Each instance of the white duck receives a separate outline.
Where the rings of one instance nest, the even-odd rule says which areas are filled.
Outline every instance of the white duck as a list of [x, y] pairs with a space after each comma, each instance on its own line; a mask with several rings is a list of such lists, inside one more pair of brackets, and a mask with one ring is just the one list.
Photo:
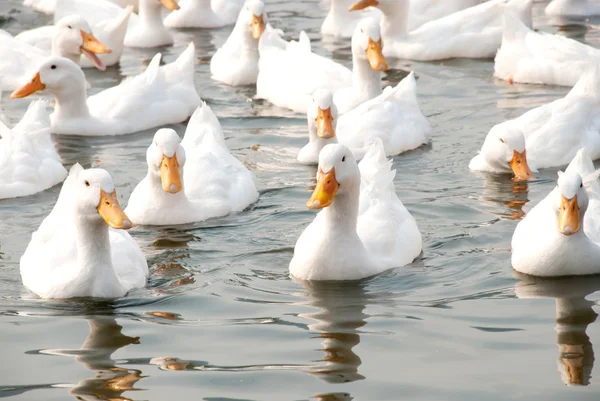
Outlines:
[[[128, 47], [147, 48], [172, 45], [174, 41], [170, 31], [163, 25], [162, 9], [176, 10], [180, 8], [175, 0], [139, 0], [139, 14], [131, 14], [123, 45]], [[106, 0], [60, 0], [57, 6], [55, 18], [60, 18], [66, 15], [76, 14], [84, 16], [93, 27], [107, 20], [113, 20], [123, 13], [124, 9]]]
[[[105, 45], [111, 52], [97, 55], [104, 66], [112, 66], [119, 63], [124, 47], [124, 39], [127, 29], [129, 19], [133, 9], [130, 5], [113, 19], [102, 21], [93, 26], [92, 30], [99, 41]], [[50, 52], [52, 48], [52, 40], [63, 20], [83, 18], [75, 13], [61, 18], [53, 25], [44, 26], [21, 32], [14, 38], [33, 46], [42, 50]], [[79, 64], [84, 68], [95, 67], [96, 60], [91, 61], [86, 57], [82, 56]], [[76, 57], [67, 57], [76, 62]], [[62, 54], [57, 54], [65, 57], [67, 56]]]
[[504, 15], [504, 30], [501, 47], [498, 51], [495, 59], [494, 76], [512, 83], [512, 82], [573, 86], [586, 71], [597, 65], [600, 61], [600, 50], [572, 39], [563, 36], [537, 32], [530, 29], [521, 22], [516, 16], [509, 12]]
[[436, 20], [467, 8], [472, 7], [486, 0], [447, 0], [443, 1], [435, 0], [410, 0], [410, 6], [408, 24], [409, 31], [411, 31], [430, 21]]
[[239, 161], [231, 155], [225, 143], [221, 127], [216, 117], [208, 105], [204, 104], [193, 114], [182, 142], [173, 129], [161, 129], [155, 134], [154, 139], [146, 154], [148, 169], [147, 175], [136, 187], [132, 193], [125, 211], [137, 224], [154, 225], [169, 225], [190, 223], [241, 211], [259, 198], [251, 172]]
[[46, 102], [36, 101], [31, 103], [27, 111], [19, 123], [11, 130], [0, 121], [0, 199], [28, 196], [45, 190], [63, 181], [67, 177], [67, 172], [61, 163], [61, 159], [55, 149], [50, 136], [50, 119], [46, 107]]
[[467, 8], [436, 20], [431, 21], [414, 30], [410, 31], [408, 25], [409, 0], [360, 0], [352, 6], [352, 10], [358, 10], [375, 4], [382, 11], [381, 24], [382, 37], [385, 44], [384, 56], [423, 61], [439, 60], [459, 57], [468, 58], [490, 58], [494, 56], [502, 40], [502, 16], [506, 7], [516, 10], [527, 23], [531, 26], [531, 14], [532, 0], [491, 0], [475, 6]]
[[301, 235], [297, 241], [289, 268], [292, 276], [302, 280], [355, 280], [371, 276], [392, 268], [410, 263], [420, 254], [422, 247], [421, 235], [414, 219], [406, 209], [396, 195], [393, 182], [395, 171], [391, 171], [391, 161], [386, 160], [382, 145], [379, 141], [373, 145], [358, 166], [349, 148], [339, 144], [330, 144], [324, 147], [320, 154], [316, 188], [307, 205], [312, 209], [323, 209]]
[[335, 94], [338, 90], [344, 90], [334, 99], [341, 113], [381, 93], [380, 71], [387, 70], [387, 64], [382, 54], [382, 45], [376, 20], [367, 18], [358, 25], [352, 39], [354, 72], [328, 58], [316, 54], [311, 51], [310, 39], [303, 31], [298, 42], [287, 42], [281, 39], [277, 31], [267, 29], [263, 34], [259, 43], [260, 58], [256, 97], [268, 100], [275, 105], [292, 109], [297, 112], [306, 113], [312, 93], [318, 89], [328, 90]]
[[235, 23], [240, 10], [244, 4], [244, 0], [183, 0], [179, 5], [181, 9], [171, 12], [164, 20], [164, 26], [171, 28], [216, 28], [234, 24]]
[[78, 16], [72, 16], [61, 19], [57, 25], [52, 37], [51, 54], [19, 40], [8, 36], [2, 38], [0, 42], [0, 85], [5, 89], [14, 90], [26, 83], [49, 55], [68, 58], [78, 64], [82, 54], [91, 60], [98, 69], [105, 71], [106, 67], [96, 54], [109, 53], [111, 50], [93, 36], [91, 28], [84, 19]]
[[524, 162], [520, 167], [524, 168], [527, 159], [533, 169], [563, 166], [569, 163], [581, 148], [585, 148], [588, 155], [594, 160], [600, 158], [600, 92], [600, 68], [596, 67], [583, 74], [575, 86], [565, 97], [531, 110], [519, 117], [496, 125], [490, 131], [479, 154], [471, 162], [469, 167], [473, 170], [497, 172], [509, 171], [507, 161], [511, 161], [516, 175], [522, 175], [517, 171], [520, 165], [516, 164], [520, 156]]
[[[23, 4], [45, 14], [53, 14], [56, 12], [57, 4], [58, 0], [24, 0]], [[131, 5], [137, 11], [138, 4], [138, 0], [106, 0], [117, 5], [124, 7]]]
[[600, 3], [596, 0], [553, 0], [545, 7], [545, 14], [549, 16], [572, 17], [587, 17], [600, 15]]
[[194, 85], [194, 46], [192, 42], [176, 61], [161, 68], [159, 66], [161, 55], [157, 54], [152, 60], [144, 73], [124, 81], [119, 85], [105, 90], [88, 98], [85, 89], [86, 82], [82, 70], [70, 60], [63, 58], [50, 58], [41, 65], [38, 72], [30, 82], [12, 94], [12, 98], [21, 98], [40, 90], [46, 89], [55, 97], [56, 105], [51, 117], [53, 133], [67, 135], [100, 136], [121, 135], [135, 132], [166, 124], [177, 123], [186, 120], [201, 102]]
[[321, 33], [324, 35], [328, 35], [337, 37], [348, 38], [352, 37], [355, 29], [360, 20], [367, 17], [375, 18], [379, 18], [380, 14], [378, 10], [370, 8], [366, 9], [362, 12], [352, 13], [348, 10], [355, 0], [331, 0], [329, 10], [321, 27]]
[[32, 233], [32, 239], [20, 261], [20, 267], [23, 284], [34, 293], [43, 298], [62, 298], [85, 297], [112, 298], [124, 296], [131, 289], [144, 287], [149, 273], [146, 260], [139, 246], [131, 236], [124, 231], [134, 226], [119, 205], [115, 188], [111, 177], [105, 170], [97, 169], [85, 170], [77, 163], [72, 168], [52, 211], [44, 220], [36, 232]]
[[240, 11], [235, 27], [226, 41], [216, 52], [211, 59], [210, 68], [212, 78], [216, 80], [232, 86], [239, 86], [255, 84], [258, 76], [259, 53], [258, 48], [259, 40], [265, 29], [268, 17], [264, 9], [264, 3], [259, 0], [248, 0]]
[[321, 150], [328, 144], [333, 143], [338, 143], [337, 138], [335, 135], [338, 118], [338, 113], [337, 108], [333, 100], [333, 95], [328, 90], [318, 90], [313, 93], [312, 101], [307, 110], [307, 117], [309, 136], [309, 143], [304, 146], [298, 154], [297, 159], [300, 163], [311, 164], [317, 164]]
[[512, 255], [511, 260], [513, 268], [519, 272], [534, 276], [560, 276], [594, 274], [600, 273], [600, 247], [596, 244], [600, 237], [600, 223], [598, 219], [600, 208], [600, 184], [597, 180], [598, 174], [586, 152], [582, 148], [563, 174], [559, 172], [558, 185], [552, 192], [530, 211], [517, 226], [512, 238]]

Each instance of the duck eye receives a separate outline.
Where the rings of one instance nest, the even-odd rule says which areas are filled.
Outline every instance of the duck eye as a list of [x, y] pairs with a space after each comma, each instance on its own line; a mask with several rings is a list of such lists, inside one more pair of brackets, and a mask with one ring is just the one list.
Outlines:
[[503, 139], [501, 138], [499, 138], [500, 142], [505, 143]]
[[342, 158], [342, 162], [345, 162], [346, 158], [344, 155]]
[[67, 29], [72, 29], [72, 26], [70, 25], [66, 26], [69, 28]]
[[581, 189], [583, 187], [583, 183], [581, 183], [580, 186]]
[[85, 184], [88, 188], [90, 185], [89, 181], [86, 180], [85, 183]]
[[52, 70], [53, 68], [53, 70], [57, 68], [57, 66], [56, 65], [52, 65], [51, 68]]

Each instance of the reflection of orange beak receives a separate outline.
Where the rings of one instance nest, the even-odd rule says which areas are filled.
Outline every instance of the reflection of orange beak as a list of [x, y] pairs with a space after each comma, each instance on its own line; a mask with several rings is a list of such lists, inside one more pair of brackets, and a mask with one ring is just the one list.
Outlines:
[[162, 186], [164, 191], [173, 194], [180, 192], [182, 190], [182, 186], [181, 179], [179, 171], [179, 164], [175, 153], [172, 157], [168, 157], [164, 155], [162, 160], [160, 169], [161, 179]]
[[561, 197], [561, 203], [559, 211], [558, 222], [558, 228], [559, 232], [565, 235], [569, 236], [578, 232], [580, 228], [579, 215], [579, 207], [577, 201], [577, 195], [570, 199], [566, 199], [563, 194]]
[[22, 98], [30, 95], [38, 91], [43, 90], [47, 87], [41, 82], [40, 73], [38, 72], [29, 83], [20, 88], [16, 90], [11, 94], [11, 98]]
[[253, 14], [252, 16], [251, 29], [252, 34], [253, 38], [258, 40], [261, 36], [262, 34], [265, 30], [265, 24], [263, 15], [257, 16]]
[[325, 110], [322, 110], [319, 106], [316, 119], [317, 135], [321, 138], [326, 139], [330, 139], [335, 136], [335, 132], [333, 126], [333, 118], [331, 112], [331, 106]]
[[311, 197], [307, 203], [308, 208], [315, 210], [324, 208], [331, 205], [339, 187], [338, 183], [335, 176], [335, 168], [333, 168], [325, 174], [320, 168], [318, 174], [318, 178], [316, 187]]
[[378, 0], [359, 0], [351, 6], [348, 10], [349, 11], [355, 11], [364, 9], [370, 6], [377, 7], [379, 4]]
[[180, 8], [180, 7], [175, 0], [160, 0], [161, 3], [168, 9], [172, 11], [175, 10], [179, 10]]
[[109, 194], [102, 190], [100, 192], [100, 201], [97, 207], [97, 210], [100, 215], [111, 228], [128, 230], [134, 226], [122, 209], [117, 199], [116, 190]]
[[515, 150], [514, 151], [513, 157], [510, 163], [510, 167], [515, 175], [514, 180], [527, 180], [535, 177], [533, 173], [530, 169], [527, 162], [526, 153], [525, 149], [521, 154]]
[[565, 371], [568, 377], [569, 384], [575, 384], [582, 385], [584, 384], [583, 369], [583, 364], [584, 352], [583, 345], [565, 345], [560, 348], [564, 348], [561, 352], [561, 361], [565, 367]]
[[368, 47], [366, 51], [368, 60], [372, 69], [378, 71], [388, 71], [388, 65], [386, 60], [382, 52], [382, 41], [381, 37], [376, 43], [369, 37], [369, 43]]

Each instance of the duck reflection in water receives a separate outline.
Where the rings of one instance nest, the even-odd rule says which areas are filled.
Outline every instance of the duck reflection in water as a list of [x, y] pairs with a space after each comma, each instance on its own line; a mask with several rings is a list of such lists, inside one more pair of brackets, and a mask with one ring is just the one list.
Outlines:
[[515, 272], [515, 276], [522, 280], [516, 285], [515, 292], [520, 299], [545, 298], [554, 298], [556, 305], [556, 323], [557, 341], [559, 350], [557, 364], [563, 382], [567, 385], [582, 385], [587, 386], [590, 382], [594, 361], [594, 355], [593, 346], [586, 332], [587, 327], [596, 320], [597, 314], [592, 307], [597, 304], [584, 298], [589, 295], [600, 290], [600, 276], [584, 276], [547, 279], [528, 276]]
[[[316, 360], [317, 364], [306, 369], [309, 373], [329, 383], [339, 383], [352, 382], [366, 378], [357, 372], [362, 362], [359, 356], [351, 350], [360, 342], [359, 329], [365, 325], [367, 316], [364, 312], [368, 298], [362, 282], [311, 282], [295, 279], [295, 281], [305, 287], [308, 292], [297, 294], [308, 299], [300, 305], [316, 307], [318, 311], [302, 314], [298, 316], [313, 322], [307, 325], [311, 333], [315, 333], [314, 338], [320, 339], [322, 347], [320, 351], [324, 352], [324, 359]], [[336, 398], [322, 398], [326, 399], [338, 399]]]
[[507, 212], [496, 213], [501, 217], [513, 220], [519, 220], [523, 218], [525, 214], [523, 207], [529, 202], [528, 195], [529, 190], [527, 181], [516, 181], [507, 174], [497, 174], [483, 173], [484, 181], [484, 189], [481, 199], [488, 203], [498, 204], [502, 204], [509, 208]]
[[130, 337], [122, 333], [122, 328], [112, 316], [95, 316], [86, 318], [90, 328], [90, 331], [81, 348], [77, 350], [43, 350], [42, 353], [46, 354], [66, 356], [75, 356], [75, 359], [88, 369], [94, 372], [95, 376], [91, 378], [82, 380], [69, 389], [69, 394], [79, 400], [92, 401], [104, 400], [119, 401], [130, 401], [130, 399], [122, 396], [123, 392], [136, 390], [133, 385], [142, 378], [140, 370], [126, 369], [116, 366], [115, 362], [110, 356], [119, 349], [131, 344], [139, 344], [139, 337]]

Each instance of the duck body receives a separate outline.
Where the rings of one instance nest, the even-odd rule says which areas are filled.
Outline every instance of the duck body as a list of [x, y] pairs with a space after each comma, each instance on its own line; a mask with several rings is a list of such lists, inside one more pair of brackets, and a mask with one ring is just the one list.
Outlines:
[[359, 12], [349, 12], [349, 9], [355, 1], [352, 0], [332, 0], [327, 14], [321, 27], [321, 34], [326, 35], [344, 38], [348, 38], [352, 37], [356, 27], [360, 20], [369, 17], [378, 19], [381, 16], [379, 10], [372, 8], [366, 9]]
[[[588, 155], [594, 160], [600, 158], [600, 111], [600, 71], [597, 67], [584, 74], [574, 88], [563, 98], [531, 110], [516, 119], [506, 121], [493, 127], [488, 136], [501, 136], [514, 130], [519, 131], [524, 135], [527, 152], [527, 158], [534, 170], [541, 168], [555, 167], [567, 165], [575, 156], [580, 149], [585, 148]], [[481, 153], [472, 161], [473, 166], [480, 165], [475, 170], [496, 172], [492, 166], [484, 161], [485, 156]], [[494, 144], [502, 146], [499, 142]]]
[[504, 30], [502, 44], [495, 57], [494, 76], [510, 82], [573, 86], [586, 71], [596, 66], [600, 61], [600, 50], [571, 39], [557, 35], [536, 32], [530, 29], [512, 14], [508, 13], [505, 17]]
[[[30, 7], [40, 12], [47, 14], [54, 14], [56, 11], [58, 2], [64, 0], [24, 0], [23, 4], [28, 7]], [[106, 0], [117, 5], [124, 7], [130, 5], [137, 9], [138, 4], [138, 0]]]
[[410, 31], [415, 29], [430, 21], [434, 21], [457, 12], [474, 6], [480, 3], [480, 0], [449, 0], [442, 2], [435, 0], [411, 0], [410, 5], [408, 26]]
[[267, 22], [267, 16], [262, 1], [248, 1], [240, 11], [235, 27], [226, 41], [216, 52], [211, 59], [210, 68], [212, 78], [216, 80], [232, 86], [243, 86], [257, 83], [259, 59], [258, 43]]
[[600, 201], [600, 185], [594, 172], [593, 162], [582, 149], [575, 157], [565, 172], [559, 175], [558, 186], [526, 215], [516, 228], [511, 242], [512, 250], [511, 262], [515, 270], [533, 276], [560, 276], [593, 274], [600, 273], [600, 247], [590, 238], [600, 239], [600, 235], [597, 213]]
[[[148, 268], [146, 260], [138, 245], [128, 233], [120, 228], [131, 228], [131, 223], [119, 208], [111, 177], [103, 170], [83, 170], [78, 164], [73, 166], [64, 184], [56, 204], [52, 211], [44, 220], [36, 232], [32, 233], [32, 239], [20, 261], [21, 276], [25, 286], [42, 298], [62, 298], [85, 297], [112, 298], [124, 296], [131, 289], [144, 287], [148, 276]], [[120, 229], [109, 228], [108, 220], [111, 225]]]
[[390, 57], [423, 61], [440, 60], [459, 57], [466, 58], [493, 58], [502, 41], [502, 17], [505, 9], [512, 9], [531, 26], [531, 0], [491, 0], [426, 23], [415, 30], [409, 31], [406, 20], [408, 1], [382, 0], [378, 6], [382, 11], [381, 27], [383, 39], [385, 44], [384, 55]]
[[13, 198], [31, 195], [47, 189], [63, 181], [67, 177], [67, 172], [61, 163], [61, 159], [55, 149], [50, 136], [50, 120], [46, 108], [46, 102], [37, 101], [31, 103], [26, 113], [20, 122], [11, 131], [0, 122], [0, 199]]
[[179, 3], [181, 9], [172, 11], [164, 20], [164, 25], [169, 28], [216, 28], [234, 24], [241, 8], [244, 4], [244, 0], [184, 0]]
[[301, 32], [299, 42], [287, 42], [280, 37], [280, 33], [274, 30], [267, 29], [262, 35], [259, 44], [259, 52], [260, 56], [256, 98], [265, 99], [278, 106], [288, 108], [301, 113], [306, 113], [311, 95], [316, 89], [326, 89], [333, 93], [340, 89], [352, 86], [352, 71], [328, 58], [316, 54], [311, 51], [310, 40], [305, 32]]
[[[132, 193], [125, 213], [137, 223], [147, 225], [165, 225], [190, 223], [241, 211], [259, 198], [251, 172], [240, 162], [231, 155], [225, 143], [221, 127], [216, 117], [208, 105], [202, 104], [190, 119], [183, 141], [179, 144], [179, 138], [173, 130], [159, 130], [147, 154], [148, 174], [136, 187]], [[172, 163], [174, 157], [178, 172], [168, 172], [161, 164]]]
[[594, 0], [553, 0], [545, 7], [545, 14], [549, 16], [581, 17], [595, 16], [600, 15], [600, 3]]
[[395, 171], [391, 171], [391, 163], [387, 161], [381, 142], [376, 142], [369, 150], [358, 167], [350, 150], [343, 145], [331, 144], [324, 147], [319, 157], [319, 168], [317, 188], [308, 204], [310, 208], [324, 208], [298, 238], [290, 266], [291, 275], [302, 280], [356, 280], [375, 275], [391, 268], [410, 263], [421, 253], [422, 239], [415, 221], [396, 196], [393, 183]]
[[387, 87], [381, 95], [362, 104], [339, 117], [337, 135], [339, 143], [349, 147], [353, 152], [360, 154], [362, 149], [366, 149], [370, 143], [377, 139], [381, 140], [386, 155], [390, 156], [414, 149], [428, 142], [428, 136], [431, 130], [431, 126], [421, 111], [416, 96], [416, 83], [413, 71], [395, 87]]

